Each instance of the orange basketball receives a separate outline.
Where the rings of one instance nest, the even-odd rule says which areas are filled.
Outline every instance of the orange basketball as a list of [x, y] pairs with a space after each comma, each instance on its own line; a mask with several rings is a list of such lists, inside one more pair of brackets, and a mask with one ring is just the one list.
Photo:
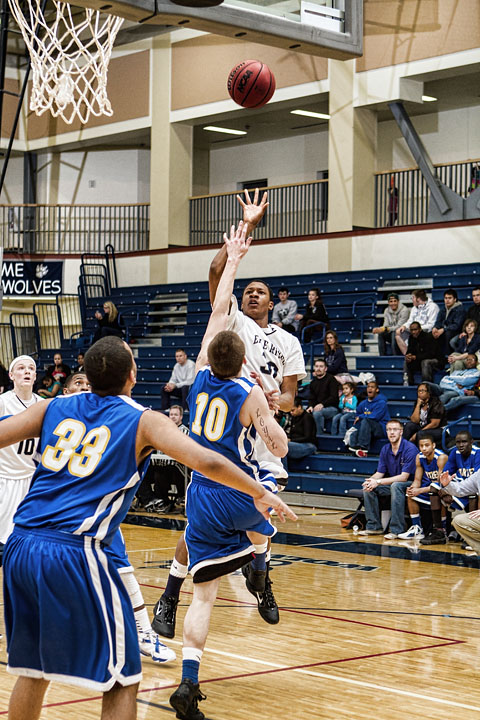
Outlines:
[[257, 60], [249, 60], [241, 63], [232, 69], [228, 77], [227, 86], [228, 91], [232, 99], [238, 104], [247, 108], [256, 108], [264, 106], [273, 96], [275, 89], [275, 79], [273, 74], [267, 65]]

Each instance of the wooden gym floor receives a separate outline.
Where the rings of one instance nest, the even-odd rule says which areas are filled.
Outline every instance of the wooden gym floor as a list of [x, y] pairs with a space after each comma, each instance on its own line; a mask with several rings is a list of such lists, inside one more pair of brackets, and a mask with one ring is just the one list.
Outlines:
[[[282, 610], [280, 625], [270, 626], [262, 620], [239, 572], [222, 580], [201, 669], [201, 687], [208, 699], [199, 705], [209, 720], [300, 720], [307, 719], [400, 720], [415, 718], [443, 720], [480, 718], [480, 684], [476, 676], [480, 654], [479, 567], [477, 558], [454, 544], [423, 550], [414, 543], [385, 542], [382, 537], [360, 538], [340, 528], [341, 511], [299, 509], [299, 522], [282, 525], [272, 547], [274, 591]], [[128, 516], [133, 523], [122, 526], [130, 558], [150, 611], [165, 586], [172, 554], [184, 523], [181, 517], [134, 516]], [[176, 639], [168, 642], [179, 654], [176, 662], [163, 667], [143, 659], [143, 677], [137, 703], [139, 720], [166, 720], [175, 716], [167, 701], [181, 675], [181, 631], [183, 618], [191, 597], [192, 585], [189, 578], [184, 584], [178, 616]], [[100, 698], [92, 692], [51, 684], [41, 717], [50, 720], [99, 718]], [[7, 715], [8, 698], [15, 679], [6, 673], [5, 639], [0, 640], [0, 715]]]

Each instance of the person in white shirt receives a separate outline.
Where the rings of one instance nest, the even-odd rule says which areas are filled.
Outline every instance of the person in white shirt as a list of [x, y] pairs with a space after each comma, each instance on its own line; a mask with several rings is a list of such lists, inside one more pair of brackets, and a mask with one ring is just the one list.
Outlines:
[[413, 322], [419, 323], [423, 331], [428, 332], [432, 331], [436, 321], [439, 310], [439, 306], [429, 298], [424, 290], [413, 290], [411, 295], [413, 306], [407, 322], [397, 329], [395, 334], [397, 345], [404, 356], [407, 351], [407, 345], [410, 326]]
[[182, 348], [178, 348], [175, 353], [176, 362], [169, 380], [162, 389], [162, 399], [161, 408], [163, 413], [171, 406], [175, 399], [178, 399], [185, 410], [187, 406], [186, 399], [195, 377], [195, 363], [188, 359], [186, 352]]
[[[30, 438], [19, 443], [0, 449], [0, 548], [6, 541], [14, 527], [13, 518], [18, 506], [29, 490], [32, 476], [36, 467], [34, 461], [37, 442], [37, 438]], [[9, 376], [13, 383], [13, 390], [8, 391], [0, 396], [0, 418], [7, 416], [19, 414], [43, 398], [32, 392], [36, 377], [36, 363], [30, 356], [22, 355], [11, 361], [9, 368]]]

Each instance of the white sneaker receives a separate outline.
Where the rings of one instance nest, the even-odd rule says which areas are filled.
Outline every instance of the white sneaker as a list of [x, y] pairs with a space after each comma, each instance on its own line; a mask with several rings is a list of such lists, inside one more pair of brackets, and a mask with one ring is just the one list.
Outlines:
[[379, 535], [383, 534], [383, 530], [370, 530], [366, 529], [364, 530], [360, 530], [358, 534], [363, 536], [374, 535]]
[[407, 531], [403, 533], [398, 536], [399, 538], [408, 540], [409, 539], [423, 539], [425, 536], [422, 527], [418, 525], [412, 525]]
[[155, 662], [162, 663], [170, 662], [176, 659], [176, 653], [161, 642], [160, 643], [159, 636], [153, 631], [148, 632], [143, 632], [138, 635], [140, 654], [149, 657]]
[[384, 535], [384, 539], [388, 540], [392, 540], [397, 539], [398, 535], [394, 533], [390, 532]]

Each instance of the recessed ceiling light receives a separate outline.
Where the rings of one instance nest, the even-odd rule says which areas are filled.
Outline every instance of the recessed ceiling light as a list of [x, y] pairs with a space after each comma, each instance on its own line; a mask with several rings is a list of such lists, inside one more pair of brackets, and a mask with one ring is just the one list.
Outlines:
[[315, 111], [299, 110], [292, 110], [294, 111], [290, 111], [292, 115], [293, 114], [309, 117], [311, 117], [323, 119], [327, 120], [331, 118], [329, 114], [314, 112]]
[[234, 135], [245, 135], [248, 133], [245, 131], [240, 130], [225, 128], [223, 128], [215, 126], [206, 126], [202, 129], [209, 131], [227, 134]]
[[437, 101], [437, 98], [432, 96], [426, 95], [422, 95], [422, 101], [427, 102], [432, 102]]

